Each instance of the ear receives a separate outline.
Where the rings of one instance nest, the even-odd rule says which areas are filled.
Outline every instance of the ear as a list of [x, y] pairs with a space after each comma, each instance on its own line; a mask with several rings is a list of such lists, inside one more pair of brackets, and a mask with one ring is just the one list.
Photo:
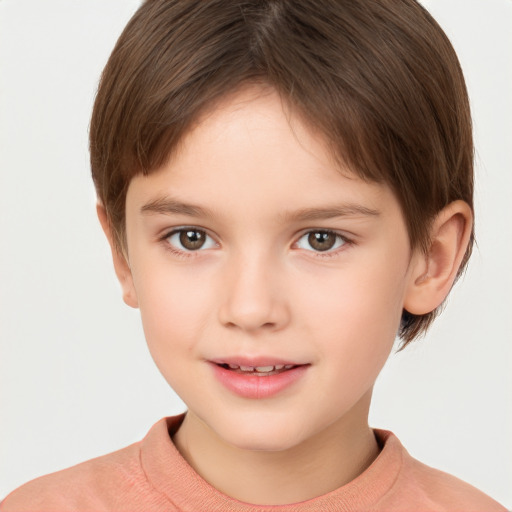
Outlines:
[[435, 218], [430, 231], [430, 244], [427, 252], [416, 251], [411, 261], [410, 278], [404, 303], [404, 309], [413, 315], [424, 315], [436, 309], [446, 298], [454, 282], [471, 236], [473, 221], [472, 210], [466, 202], [459, 200], [448, 204]]
[[123, 295], [123, 299], [126, 304], [134, 308], [138, 308], [138, 302], [132, 276], [131, 270], [127, 258], [117, 247], [114, 240], [110, 224], [104, 206], [99, 203], [97, 205], [97, 214], [101, 225], [110, 245], [111, 249], [114, 267], [117, 277], [121, 285]]

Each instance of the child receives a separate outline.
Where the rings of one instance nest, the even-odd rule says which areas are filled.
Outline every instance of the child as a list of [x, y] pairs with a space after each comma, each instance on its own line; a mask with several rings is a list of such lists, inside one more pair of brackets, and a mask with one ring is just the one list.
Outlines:
[[181, 1], [144, 2], [121, 36], [102, 77], [91, 123], [91, 163], [99, 200], [98, 215], [109, 241], [126, 304], [140, 309], [149, 349], [162, 374], [188, 406], [187, 414], [158, 421], [141, 443], [27, 484], [4, 500], [1, 510], [271, 510], [273, 504], [283, 510], [504, 510], [500, 505], [467, 484], [413, 460], [392, 433], [368, 428], [368, 412], [374, 383], [392, 347], [397, 331], [405, 346], [425, 331], [469, 259], [473, 238], [471, 125], [465, 86], [454, 51], [434, 20], [414, 1], [315, 2], [311, 1]]

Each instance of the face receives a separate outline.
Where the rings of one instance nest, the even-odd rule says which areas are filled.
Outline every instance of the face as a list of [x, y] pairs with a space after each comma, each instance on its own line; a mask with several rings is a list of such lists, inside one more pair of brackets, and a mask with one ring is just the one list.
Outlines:
[[332, 161], [324, 144], [297, 116], [283, 110], [282, 101], [275, 92], [250, 88], [231, 96], [202, 118], [167, 164], [148, 176], [136, 176], [130, 184], [126, 202], [127, 251], [130, 273], [126, 284], [133, 305], [139, 306], [149, 349], [163, 376], [188, 406], [189, 414], [221, 439], [240, 448], [259, 450], [282, 450], [295, 446], [356, 414], [355, 421], [367, 422], [367, 408], [357, 407], [370, 391], [394, 343], [409, 282], [411, 254], [407, 232], [397, 200], [386, 186], [364, 182]]

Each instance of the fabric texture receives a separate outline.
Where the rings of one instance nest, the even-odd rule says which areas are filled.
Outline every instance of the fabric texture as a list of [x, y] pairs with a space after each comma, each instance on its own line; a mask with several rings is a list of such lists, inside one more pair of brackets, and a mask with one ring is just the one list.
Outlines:
[[432, 511], [469, 512], [506, 512], [505, 508], [475, 488], [452, 476], [427, 466], [411, 457], [394, 434], [388, 431], [375, 429], [375, 435], [382, 449], [375, 461], [358, 477], [351, 482], [329, 493], [313, 499], [289, 505], [261, 506], [241, 502], [222, 494], [203, 480], [183, 458], [173, 444], [171, 437], [183, 420], [183, 415], [163, 419], [154, 425], [144, 439], [121, 450], [33, 480], [11, 493], [0, 505], [0, 512], [101, 512], [105, 511], [128, 512], [232, 512], [307, 512], [375, 511], [390, 512]]

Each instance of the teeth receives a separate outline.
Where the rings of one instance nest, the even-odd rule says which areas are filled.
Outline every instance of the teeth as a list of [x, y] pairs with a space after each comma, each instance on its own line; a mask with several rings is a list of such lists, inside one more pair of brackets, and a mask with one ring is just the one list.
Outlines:
[[260, 367], [256, 367], [256, 372], [267, 373], [272, 371], [276, 368], [273, 366], [262, 366]]
[[271, 373], [269, 372], [278, 371], [283, 369], [287, 370], [292, 368], [296, 365], [289, 364], [289, 365], [278, 364], [276, 365], [260, 366], [256, 367], [252, 366], [248, 366], [240, 365], [230, 363], [226, 365], [231, 369], [238, 370], [244, 372]]

